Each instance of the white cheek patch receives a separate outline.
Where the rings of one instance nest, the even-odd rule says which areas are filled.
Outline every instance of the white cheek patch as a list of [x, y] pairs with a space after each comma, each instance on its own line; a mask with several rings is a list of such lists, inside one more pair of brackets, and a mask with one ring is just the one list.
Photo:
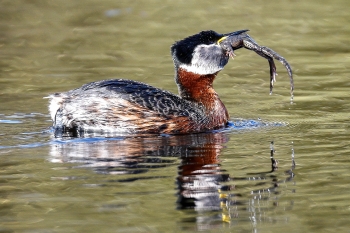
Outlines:
[[189, 72], [201, 75], [213, 74], [223, 69], [224, 68], [219, 69], [212, 67], [207, 66], [189, 65], [183, 64], [178, 67]]
[[201, 45], [195, 48], [194, 53], [193, 51], [192, 57], [191, 64], [182, 64], [178, 67], [190, 72], [195, 73], [200, 75], [213, 74], [223, 69], [226, 64], [227, 64], [228, 58], [224, 53], [221, 47], [215, 44], [209, 45]]

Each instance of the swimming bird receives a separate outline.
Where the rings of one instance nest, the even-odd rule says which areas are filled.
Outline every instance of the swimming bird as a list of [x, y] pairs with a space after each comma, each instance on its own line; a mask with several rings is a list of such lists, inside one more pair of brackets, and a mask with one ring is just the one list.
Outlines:
[[176, 42], [171, 47], [171, 53], [175, 69], [175, 81], [178, 87], [179, 95], [136, 81], [120, 79], [98, 81], [86, 84], [79, 88], [61, 93], [57, 93], [47, 96], [50, 100], [49, 109], [53, 123], [53, 129], [65, 132], [111, 132], [131, 134], [148, 133], [156, 133], [175, 134], [204, 132], [223, 128], [227, 126], [229, 119], [229, 113], [212, 86], [215, 78], [228, 62], [230, 57], [235, 57], [234, 50], [244, 47], [255, 52], [268, 60], [270, 67], [270, 93], [272, 90], [276, 75], [276, 69], [273, 58], [279, 60], [286, 68], [290, 77], [292, 96], [294, 87], [291, 67], [285, 59], [271, 49], [258, 45], [247, 33], [248, 29], [222, 34], [210, 30], [203, 31]]

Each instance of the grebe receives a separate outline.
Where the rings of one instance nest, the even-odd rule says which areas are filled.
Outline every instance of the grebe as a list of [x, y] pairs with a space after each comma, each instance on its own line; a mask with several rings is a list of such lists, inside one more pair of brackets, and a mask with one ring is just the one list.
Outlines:
[[268, 60], [270, 67], [270, 93], [272, 90], [276, 74], [276, 69], [273, 58], [279, 60], [286, 68], [290, 77], [291, 87], [291, 93], [293, 97], [293, 85], [292, 70], [285, 59], [269, 48], [260, 46], [245, 32], [249, 30], [242, 30], [221, 35], [214, 31], [204, 31], [174, 43], [171, 48], [171, 52], [175, 68], [175, 81], [178, 87], [179, 96], [140, 82], [120, 79], [99, 81], [86, 84], [79, 88], [66, 92], [53, 94], [47, 97], [50, 101], [49, 109], [55, 130], [66, 132], [104, 132], [131, 133], [164, 133], [168, 134], [195, 133], [214, 130], [227, 126], [229, 119], [228, 111], [213, 88], [213, 82], [219, 71], [221, 71], [228, 62], [229, 58], [235, 56], [234, 50], [244, 47], [255, 52]]

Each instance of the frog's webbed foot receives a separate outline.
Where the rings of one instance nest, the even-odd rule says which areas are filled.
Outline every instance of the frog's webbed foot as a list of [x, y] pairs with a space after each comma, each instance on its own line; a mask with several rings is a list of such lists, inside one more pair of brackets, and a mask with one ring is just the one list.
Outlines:
[[292, 97], [293, 95], [294, 86], [292, 74], [292, 70], [288, 62], [281, 56], [270, 48], [263, 46], [259, 46], [252, 38], [247, 35], [247, 37], [243, 39], [243, 44], [245, 48], [252, 50], [258, 54], [259, 55], [267, 59], [269, 63], [270, 67], [270, 93], [272, 93], [273, 85], [274, 87], [274, 82], [276, 82], [276, 75], [277, 75], [276, 71], [276, 67], [273, 59], [275, 59], [281, 62], [285, 67], [287, 71], [290, 78], [291, 92]]
[[243, 47], [247, 49], [252, 50], [261, 56], [267, 59], [269, 63], [270, 69], [270, 94], [272, 93], [273, 87], [276, 80], [276, 67], [274, 62], [274, 58], [275, 59], [281, 62], [285, 67], [287, 71], [290, 78], [290, 84], [291, 100], [293, 100], [294, 83], [293, 80], [292, 70], [288, 62], [281, 56], [277, 53], [271, 49], [267, 47], [258, 45], [246, 32], [248, 30], [243, 30], [231, 33], [225, 35], [225, 39], [221, 40], [219, 44], [225, 50], [226, 50], [229, 55], [234, 54], [233, 51]]

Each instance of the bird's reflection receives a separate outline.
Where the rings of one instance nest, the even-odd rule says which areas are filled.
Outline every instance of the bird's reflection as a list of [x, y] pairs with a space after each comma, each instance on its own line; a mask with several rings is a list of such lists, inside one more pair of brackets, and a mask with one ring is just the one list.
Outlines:
[[187, 208], [193, 208], [197, 210], [217, 210], [221, 209], [220, 202], [220, 197], [219, 190], [223, 189], [221, 183], [229, 180], [230, 176], [223, 171], [221, 169], [219, 157], [223, 147], [224, 143], [228, 141], [227, 135], [221, 134], [209, 134], [205, 136], [206, 140], [202, 140], [198, 145], [188, 146], [186, 154], [180, 154], [181, 162], [179, 169], [179, 173], [177, 180], [179, 193], [178, 197], [178, 207], [182, 209]]
[[[266, 167], [266, 172], [254, 173], [249, 173], [242, 177], [237, 177], [222, 169], [220, 155], [225, 145], [229, 140], [229, 134], [224, 132], [170, 136], [156, 136], [97, 138], [78, 138], [66, 140], [57, 139], [52, 143], [50, 157], [52, 162], [76, 163], [83, 167], [89, 167], [98, 173], [111, 174], [130, 174], [124, 182], [130, 182], [145, 178], [139, 175], [155, 169], [171, 165], [178, 166], [178, 174], [176, 179], [178, 193], [177, 208], [182, 210], [191, 209], [199, 214], [191, 220], [183, 219], [187, 221], [196, 222], [197, 228], [206, 229], [217, 227], [224, 222], [232, 223], [233, 219], [243, 215], [251, 221], [253, 225], [258, 221], [264, 221], [262, 214], [266, 209], [278, 206], [278, 199], [271, 199], [272, 194], [275, 198], [279, 193], [278, 187], [280, 183], [293, 181], [295, 164], [293, 156], [291, 167], [281, 179], [275, 172], [278, 168], [278, 163], [274, 156], [274, 150], [273, 143], [271, 143], [270, 155], [271, 161], [271, 167]], [[236, 182], [251, 182], [248, 195], [247, 187], [240, 189], [235, 186]], [[261, 201], [273, 202], [262, 210]], [[216, 214], [203, 215], [203, 212]]]

